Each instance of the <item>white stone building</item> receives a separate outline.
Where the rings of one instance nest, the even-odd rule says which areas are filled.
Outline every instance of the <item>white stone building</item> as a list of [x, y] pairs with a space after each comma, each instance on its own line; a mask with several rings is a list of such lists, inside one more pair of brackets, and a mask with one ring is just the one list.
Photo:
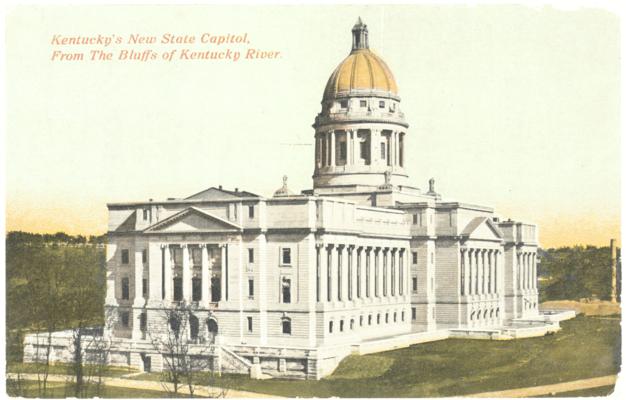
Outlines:
[[[321, 111], [316, 118], [313, 189], [294, 195], [285, 184], [270, 198], [243, 191], [213, 187], [183, 199], [109, 204], [106, 306], [116, 311], [117, 321], [111, 332], [116, 343], [109, 359], [112, 363], [154, 370], [163, 369], [163, 359], [146, 336], [167, 326], [163, 311], [185, 301], [194, 311], [186, 334], [193, 343], [192, 350], [212, 359], [213, 368], [244, 373], [317, 379], [332, 372], [342, 358], [351, 353], [369, 353], [432, 340], [459, 337], [503, 339], [540, 335], [558, 330], [558, 321], [566, 315], [538, 312], [537, 269], [538, 228], [533, 224], [496, 218], [492, 208], [446, 200], [436, 192], [432, 178], [427, 193], [413, 186], [404, 168], [410, 156], [405, 153], [405, 142], [412, 139], [405, 121], [395, 80], [385, 62], [369, 49], [367, 27], [359, 20], [352, 30], [352, 50], [330, 76], [323, 95]], [[31, 336], [26, 343], [27, 358], [34, 353], [35, 341]], [[58, 347], [63, 349], [63, 334], [56, 335]], [[68, 355], [60, 349], [57, 359]]]

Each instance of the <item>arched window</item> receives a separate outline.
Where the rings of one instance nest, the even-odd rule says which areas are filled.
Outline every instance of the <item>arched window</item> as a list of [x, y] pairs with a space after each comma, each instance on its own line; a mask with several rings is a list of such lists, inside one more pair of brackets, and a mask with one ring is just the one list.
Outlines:
[[475, 311], [472, 311], [470, 315], [470, 320], [474, 320], [475, 315]]
[[282, 319], [282, 333], [285, 334], [291, 334], [291, 319], [286, 317], [285, 317], [283, 318]]
[[389, 313], [385, 313], [385, 323], [389, 323]]
[[330, 321], [329, 324], [329, 333], [333, 333], [333, 321]]
[[487, 316], [488, 310], [485, 309], [483, 313], [483, 319], [487, 319]]
[[362, 315], [359, 317], [359, 326], [363, 326], [363, 319], [364, 319]]
[[354, 319], [351, 319], [350, 322], [350, 329], [353, 330], [354, 328]]
[[377, 324], [380, 324], [381, 322], [380, 314], [377, 314]]
[[218, 333], [218, 325], [217, 321], [213, 318], [210, 318], [207, 320], [208, 338], [209, 343], [214, 343], [216, 337]]
[[340, 332], [343, 332], [344, 328], [344, 321], [342, 320], [340, 320]]
[[494, 315], [494, 309], [491, 309], [490, 312], [490, 319], [493, 319]]
[[368, 325], [372, 325], [372, 315], [369, 315], [368, 318]]
[[496, 317], [499, 317], [499, 308], [500, 307], [496, 308]]
[[393, 321], [394, 323], [397, 322], [397, 314], [395, 311], [393, 314]]

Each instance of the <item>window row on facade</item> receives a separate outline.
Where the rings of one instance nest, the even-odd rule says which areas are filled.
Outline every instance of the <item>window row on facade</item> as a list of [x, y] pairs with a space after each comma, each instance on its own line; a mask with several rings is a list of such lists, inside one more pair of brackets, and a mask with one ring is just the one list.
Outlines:
[[379, 158], [386, 166], [404, 166], [404, 139], [405, 133], [391, 130], [383, 130], [377, 135], [373, 135], [371, 129], [356, 129], [352, 130], [335, 130], [318, 134], [316, 138], [316, 164], [318, 168], [333, 166], [358, 165], [372, 165], [374, 152], [379, 151]]
[[406, 275], [405, 250], [401, 248], [379, 248], [338, 245], [328, 245], [324, 246], [317, 246], [316, 269], [316, 298], [318, 302], [330, 301], [338, 301], [378, 297], [402, 296], [406, 291], [404, 279]]
[[358, 318], [355, 317], [347, 319], [331, 319], [328, 323], [328, 333], [330, 334], [339, 332], [340, 333], [349, 330], [350, 331], [367, 326], [404, 322], [405, 320], [405, 311], [392, 311], [394, 312], [376, 313], [372, 313], [365, 315], [359, 315]]

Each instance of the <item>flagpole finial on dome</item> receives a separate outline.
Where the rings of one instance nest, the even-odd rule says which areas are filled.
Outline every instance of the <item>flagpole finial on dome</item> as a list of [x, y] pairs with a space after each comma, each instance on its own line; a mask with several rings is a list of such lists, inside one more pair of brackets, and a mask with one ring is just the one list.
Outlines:
[[357, 23], [353, 26], [352, 31], [353, 42], [352, 43], [352, 51], [363, 49], [369, 49], [368, 38], [368, 32], [367, 25], [363, 23], [360, 17], [358, 17]]

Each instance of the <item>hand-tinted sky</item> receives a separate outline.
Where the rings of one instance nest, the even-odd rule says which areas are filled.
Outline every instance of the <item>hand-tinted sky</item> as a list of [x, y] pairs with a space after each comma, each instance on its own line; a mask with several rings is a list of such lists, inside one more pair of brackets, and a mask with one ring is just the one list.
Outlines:
[[[7, 230], [96, 234], [106, 232], [106, 202], [182, 197], [217, 184], [270, 196], [287, 173], [291, 190], [310, 188], [313, 163], [313, 120], [320, 107], [321, 94], [331, 71], [350, 52], [350, 29], [359, 15], [369, 26], [370, 46], [388, 63], [398, 82], [403, 110], [410, 125], [407, 141], [407, 169], [414, 185], [424, 188], [431, 176], [445, 198], [493, 206], [503, 216], [539, 223], [542, 245], [607, 244], [610, 237], [619, 237], [620, 197], [619, 160], [619, 18], [605, 11], [587, 9], [570, 11], [514, 6], [220, 7], [36, 7], [14, 9], [7, 19]], [[253, 48], [282, 51], [279, 60], [237, 61], [52, 63], [50, 40], [54, 34], [167, 34], [248, 33]]]

